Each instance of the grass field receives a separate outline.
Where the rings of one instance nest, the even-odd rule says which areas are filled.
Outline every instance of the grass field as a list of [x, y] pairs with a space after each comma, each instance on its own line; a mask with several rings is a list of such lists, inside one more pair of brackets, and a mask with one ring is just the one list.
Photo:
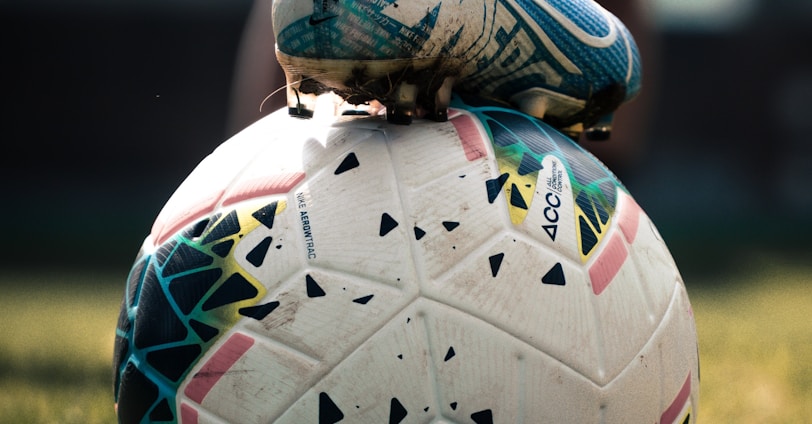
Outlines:
[[[800, 266], [801, 261], [780, 261], [778, 255], [741, 258], [742, 269], [713, 276], [691, 275], [688, 285], [699, 332], [701, 364], [701, 385], [699, 423], [812, 423], [812, 289], [812, 264]], [[96, 275], [89, 273], [26, 275], [2, 274], [0, 280], [0, 423], [110, 423], [115, 421], [112, 405], [111, 363], [113, 339], [124, 276], [112, 274]]]

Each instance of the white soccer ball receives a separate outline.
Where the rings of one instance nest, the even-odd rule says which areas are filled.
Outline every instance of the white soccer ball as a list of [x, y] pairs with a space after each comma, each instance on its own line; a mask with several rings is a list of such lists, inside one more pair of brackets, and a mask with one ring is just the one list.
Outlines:
[[415, 423], [688, 423], [696, 420], [699, 380], [696, 332], [690, 303], [676, 265], [652, 222], [617, 179], [598, 160], [544, 123], [512, 110], [455, 99], [448, 123], [416, 120], [411, 126], [394, 126], [377, 116], [304, 121], [280, 112], [268, 116], [221, 145], [191, 173], [162, 209], [131, 271], [118, 325], [114, 363], [117, 409], [120, 422], [253, 423]]

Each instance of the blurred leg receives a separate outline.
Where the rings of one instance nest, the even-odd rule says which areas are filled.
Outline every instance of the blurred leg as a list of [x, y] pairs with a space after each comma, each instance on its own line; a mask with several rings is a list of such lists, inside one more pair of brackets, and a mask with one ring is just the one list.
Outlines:
[[227, 129], [230, 136], [264, 116], [286, 105], [285, 90], [281, 90], [263, 102], [266, 97], [285, 84], [284, 75], [276, 60], [271, 15], [272, 0], [256, 0], [246, 23], [236, 61], [232, 86], [230, 112]]

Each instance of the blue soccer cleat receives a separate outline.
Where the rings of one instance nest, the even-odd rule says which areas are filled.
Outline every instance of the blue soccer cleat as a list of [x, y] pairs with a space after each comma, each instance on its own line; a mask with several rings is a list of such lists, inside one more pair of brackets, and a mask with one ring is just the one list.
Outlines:
[[376, 101], [386, 106], [388, 120], [408, 124], [417, 113], [438, 121], [445, 121], [452, 89], [505, 102], [574, 135], [586, 130], [591, 139], [608, 137], [612, 112], [640, 90], [641, 68], [638, 50], [630, 33], [616, 17], [591, 0], [312, 0], [274, 0], [273, 22], [277, 45], [277, 56], [286, 74], [288, 86], [288, 104], [291, 115], [305, 117], [313, 116], [316, 95], [333, 91], [348, 103], [356, 105]]

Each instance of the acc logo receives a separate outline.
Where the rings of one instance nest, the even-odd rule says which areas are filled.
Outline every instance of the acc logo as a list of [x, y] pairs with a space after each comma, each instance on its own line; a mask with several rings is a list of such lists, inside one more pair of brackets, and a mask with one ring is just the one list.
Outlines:
[[561, 198], [564, 188], [564, 168], [561, 162], [556, 158], [552, 156], [546, 156], [543, 162], [543, 177], [547, 180], [545, 181], [546, 193], [544, 197], [546, 205], [543, 209], [543, 215], [546, 222], [542, 227], [554, 242], [558, 231], [558, 224], [560, 219], [560, 215], [558, 209], [562, 204]]
[[555, 241], [558, 227], [559, 215], [557, 210], [561, 205], [560, 197], [555, 192], [549, 192], [544, 196], [547, 204], [543, 211], [544, 217], [549, 224], [541, 226], [554, 242]]

